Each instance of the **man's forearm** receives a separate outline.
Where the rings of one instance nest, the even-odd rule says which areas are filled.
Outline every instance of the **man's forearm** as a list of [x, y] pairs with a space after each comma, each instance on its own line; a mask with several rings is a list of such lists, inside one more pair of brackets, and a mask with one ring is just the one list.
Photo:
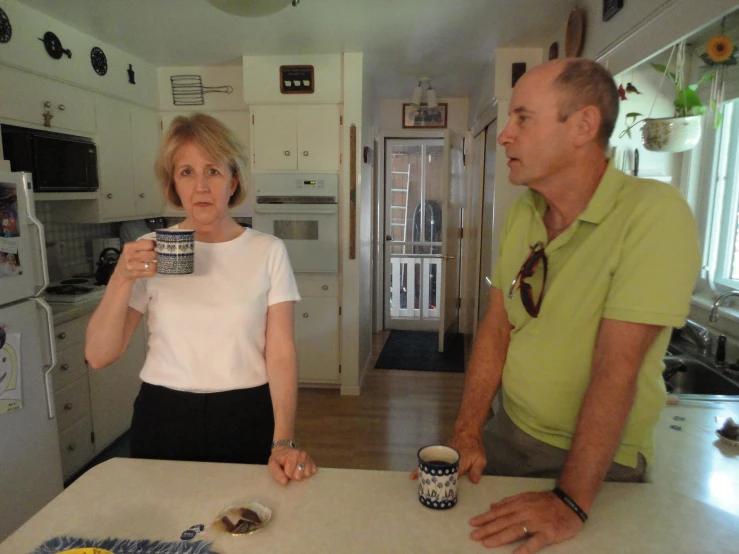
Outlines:
[[455, 425], [455, 434], [471, 433], [480, 435], [493, 398], [500, 386], [510, 338], [510, 327], [502, 302], [502, 295], [498, 289], [491, 289], [491, 299], [488, 312], [478, 328], [477, 336], [466, 373], [461, 407]]
[[570, 451], [561, 475], [558, 484], [586, 513], [591, 507], [594, 499], [604, 479], [620, 441], [622, 433], [634, 401], [636, 390], [636, 379], [627, 381], [613, 376], [619, 372], [600, 371], [592, 379], [584, 397], [578, 417], [577, 425]]

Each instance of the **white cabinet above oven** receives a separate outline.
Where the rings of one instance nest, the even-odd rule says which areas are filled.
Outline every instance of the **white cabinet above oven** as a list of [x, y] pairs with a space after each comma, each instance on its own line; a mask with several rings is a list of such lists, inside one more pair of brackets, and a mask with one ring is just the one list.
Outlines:
[[341, 123], [339, 106], [251, 106], [252, 122], [252, 168], [255, 173], [281, 171], [338, 172], [340, 163], [340, 129]]

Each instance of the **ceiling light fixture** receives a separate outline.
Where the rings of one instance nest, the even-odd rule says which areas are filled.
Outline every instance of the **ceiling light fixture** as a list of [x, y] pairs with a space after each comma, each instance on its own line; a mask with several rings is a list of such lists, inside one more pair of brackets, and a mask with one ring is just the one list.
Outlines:
[[423, 101], [424, 85], [426, 85], [426, 106], [429, 108], [434, 108], [438, 107], [438, 98], [436, 90], [432, 87], [430, 78], [426, 77], [419, 78], [418, 84], [413, 91], [410, 103], [412, 108], [417, 110], [422, 105]]
[[235, 15], [246, 17], [259, 17], [273, 14], [285, 9], [288, 5], [297, 6], [301, 0], [205, 0], [215, 7], [225, 12]]

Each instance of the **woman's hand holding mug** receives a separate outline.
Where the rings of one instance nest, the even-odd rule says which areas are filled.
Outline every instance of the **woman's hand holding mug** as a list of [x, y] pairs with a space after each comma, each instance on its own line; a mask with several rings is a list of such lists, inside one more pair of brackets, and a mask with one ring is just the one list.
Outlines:
[[155, 276], [157, 272], [157, 255], [155, 249], [156, 242], [146, 238], [124, 244], [114, 275], [127, 281], [134, 281], [141, 278], [147, 278]]

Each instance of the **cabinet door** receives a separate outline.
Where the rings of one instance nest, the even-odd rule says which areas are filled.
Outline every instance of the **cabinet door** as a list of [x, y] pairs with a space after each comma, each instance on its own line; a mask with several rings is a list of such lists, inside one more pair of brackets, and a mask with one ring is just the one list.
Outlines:
[[94, 133], [96, 127], [93, 95], [83, 89], [8, 67], [0, 67], [0, 118], [39, 125], [44, 125], [43, 113], [46, 109], [43, 104], [48, 101], [53, 117], [50, 122], [50, 130], [59, 129], [77, 131], [85, 133]]
[[336, 383], [339, 379], [338, 344], [338, 298], [304, 297], [296, 306], [295, 338], [297, 350], [299, 375], [299, 382]]
[[297, 126], [295, 110], [291, 108], [272, 106], [260, 106], [251, 108], [252, 118], [252, 133], [253, 171], [281, 171], [298, 170], [297, 133]]
[[298, 163], [298, 168], [302, 171], [326, 171], [335, 172], [339, 170], [340, 133], [340, 119], [338, 107], [332, 106], [306, 106], [297, 109]]
[[136, 216], [141, 217], [162, 215], [163, 209], [163, 197], [154, 170], [156, 160], [160, 143], [160, 132], [158, 115], [155, 111], [133, 106], [130, 108], [131, 130], [134, 171]]
[[100, 184], [99, 192], [101, 219], [129, 218], [134, 219], [136, 214], [130, 111], [129, 106], [122, 102], [98, 95], [96, 99], [96, 114], [98, 130], [98, 157]]
[[101, 369], [89, 368], [90, 393], [93, 427], [95, 434], [95, 449], [99, 452], [130, 428], [134, 402], [140, 387], [139, 375], [145, 359], [145, 342], [143, 325], [139, 325], [132, 337], [128, 348], [122, 357], [108, 367]]

